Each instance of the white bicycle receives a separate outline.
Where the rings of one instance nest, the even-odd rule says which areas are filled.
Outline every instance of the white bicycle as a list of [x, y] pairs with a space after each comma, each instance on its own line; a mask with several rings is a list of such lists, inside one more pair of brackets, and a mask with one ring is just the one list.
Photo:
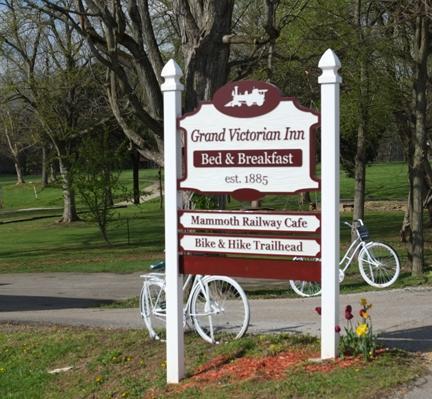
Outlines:
[[[217, 344], [240, 338], [246, 333], [249, 324], [250, 314], [247, 296], [239, 284], [231, 278], [224, 276], [218, 276], [188, 275], [183, 286], [183, 292], [186, 297], [183, 308], [184, 326], [194, 328], [201, 337], [206, 341], [213, 344]], [[165, 288], [165, 273], [152, 272], [141, 276], [144, 280], [139, 301], [141, 315], [151, 338], [157, 340], [165, 340], [166, 309]], [[165, 262], [160, 262], [150, 267], [154, 270], [165, 268]]]
[[[362, 220], [360, 219], [354, 221], [357, 238], [352, 242], [339, 264], [339, 284], [344, 280], [345, 273], [358, 253], [357, 259], [360, 273], [363, 279], [370, 285], [374, 287], [381, 288], [390, 287], [397, 279], [400, 272], [400, 263], [397, 253], [388, 245], [383, 243], [372, 241], [366, 241], [369, 237], [367, 229]], [[316, 296], [321, 293], [321, 286], [319, 282], [315, 282], [295, 280], [290, 280], [291, 288], [299, 295], [305, 297]], [[351, 223], [345, 222], [343, 223], [352, 228]], [[303, 260], [299, 258], [296, 260]]]

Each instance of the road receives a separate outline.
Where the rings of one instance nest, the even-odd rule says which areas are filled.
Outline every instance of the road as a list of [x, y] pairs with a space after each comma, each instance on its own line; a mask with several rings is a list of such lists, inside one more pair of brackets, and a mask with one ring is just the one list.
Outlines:
[[[0, 322], [27, 322], [93, 326], [105, 328], [144, 328], [137, 309], [107, 309], [94, 306], [137, 296], [140, 290], [141, 280], [138, 273], [121, 274], [103, 273], [20, 273], [18, 274], [0, 274]], [[422, 287], [369, 292], [361, 294], [349, 294], [341, 296], [341, 318], [345, 306], [349, 304], [353, 306], [354, 312], [358, 311], [360, 298], [365, 297], [373, 306], [370, 312], [375, 330], [384, 344], [432, 355], [432, 287]], [[251, 314], [250, 332], [255, 333], [286, 332], [300, 332], [318, 336], [320, 329], [320, 318], [314, 310], [316, 306], [320, 306], [320, 298], [290, 298], [282, 299], [250, 300]], [[419, 381], [414, 389], [406, 393], [401, 393], [397, 398], [412, 399], [432, 397], [432, 379], [428, 377]], [[241, 280], [243, 286], [260, 284], [266, 287], [282, 282]], [[343, 318], [340, 324], [344, 324]]]
[[[140, 290], [141, 280], [138, 273], [119, 274], [107, 273], [19, 273], [19, 274], [0, 274], [0, 321], [24, 321], [57, 323], [73, 325], [86, 325], [110, 328], [143, 328], [137, 309], [107, 309], [94, 307], [115, 300], [125, 299], [137, 296]], [[407, 288], [403, 289], [376, 291], [363, 294], [350, 294], [341, 296], [341, 310], [348, 304], [352, 304], [354, 311], [359, 308], [359, 299], [364, 296], [374, 305], [371, 312], [374, 328], [388, 343], [405, 349], [432, 352], [432, 288]], [[320, 304], [320, 298], [290, 298], [292, 299], [251, 300], [251, 332], [291, 331], [319, 335], [320, 319], [313, 309]], [[242, 280], [242, 285], [259, 284], [269, 285], [273, 283]]]

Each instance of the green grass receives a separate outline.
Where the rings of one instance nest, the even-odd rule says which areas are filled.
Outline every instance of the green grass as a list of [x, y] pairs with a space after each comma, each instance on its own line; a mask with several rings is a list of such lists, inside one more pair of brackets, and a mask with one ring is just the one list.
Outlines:
[[[2, 244], [0, 248], [0, 272], [28, 272], [57, 271], [96, 272], [100, 271], [111, 272], [122, 272], [145, 271], [148, 264], [163, 257], [164, 238], [163, 225], [163, 214], [157, 199], [147, 203], [118, 210], [117, 220], [113, 222], [109, 230], [109, 236], [113, 244], [110, 248], [104, 243], [95, 224], [80, 222], [65, 226], [56, 222], [58, 218], [51, 218], [0, 225], [0, 233], [2, 237]], [[394, 287], [432, 283], [427, 271], [424, 278], [412, 279], [406, 266], [407, 260], [405, 244], [401, 243], [398, 234], [403, 215], [401, 211], [367, 211], [365, 220], [373, 240], [384, 241], [395, 248], [401, 260], [403, 274]], [[352, 264], [341, 289], [354, 290], [363, 290], [368, 288], [359, 275], [357, 264]], [[430, 243], [432, 239], [432, 232], [429, 228], [424, 230], [426, 234], [425, 251], [427, 264], [432, 265], [432, 249]], [[342, 225], [341, 230], [341, 252], [346, 250], [349, 243], [349, 229]], [[274, 289], [273, 295], [279, 295], [288, 289]], [[346, 213], [341, 215], [341, 220], [350, 220], [351, 214]], [[256, 292], [258, 296], [264, 293]]]
[[113, 221], [109, 229], [109, 235], [113, 245], [108, 247], [102, 239], [96, 226], [92, 223], [78, 222], [68, 225], [64, 225], [57, 223], [58, 218], [51, 218], [0, 225], [0, 233], [2, 237], [2, 244], [0, 248], [0, 272], [62, 271], [100, 271], [123, 272], [139, 271], [153, 260], [163, 258], [163, 215], [157, 200], [138, 206], [133, 206], [118, 210], [117, 220]]
[[[372, 201], [379, 200], [406, 200], [408, 192], [408, 173], [406, 163], [385, 163], [381, 164], [373, 164], [367, 167], [366, 174], [366, 179], [367, 179], [365, 196], [366, 200]], [[341, 174], [341, 190], [340, 194], [342, 199], [352, 199], [354, 196], [354, 179], [347, 176], [343, 171]]]
[[[62, 193], [59, 184], [42, 189], [39, 176], [26, 176], [26, 184], [16, 186], [14, 175], [0, 175], [0, 200], [3, 205], [3, 210], [8, 210], [24, 208], [62, 207]], [[406, 200], [408, 189], [407, 168], [405, 163], [371, 164], [367, 169], [366, 200]], [[297, 196], [268, 196], [263, 202], [263, 206], [279, 208], [283, 207], [292, 208], [298, 207], [298, 201]], [[341, 170], [341, 199], [353, 199], [354, 179], [348, 177], [345, 172]], [[146, 169], [140, 171], [140, 185], [143, 189], [158, 180], [158, 169]], [[129, 169], [122, 172], [120, 180], [122, 184], [130, 190], [132, 186], [132, 173]], [[318, 201], [319, 194], [311, 193], [312, 201]], [[38, 194], [35, 198], [34, 188]]]
[[[141, 205], [116, 210], [116, 220], [110, 225], [108, 234], [112, 242], [112, 247], [106, 247], [95, 224], [82, 222], [65, 225], [56, 223], [62, 213], [61, 209], [36, 210], [31, 212], [21, 212], [15, 209], [23, 206], [42, 207], [56, 204], [54, 193], [60, 194], [60, 189], [49, 188], [40, 192], [36, 202], [31, 184], [16, 186], [12, 176], [0, 176], [0, 186], [2, 190], [2, 198], [14, 205], [0, 210], [0, 232], [2, 239], [0, 250], [0, 272], [41, 271], [99, 271], [128, 272], [141, 270], [150, 262], [163, 256], [164, 237], [163, 226], [163, 215], [157, 199]], [[368, 168], [368, 198], [377, 197], [389, 199], [404, 198], [406, 187], [405, 165], [401, 163], [373, 165]], [[401, 210], [373, 211], [367, 208], [365, 220], [371, 234], [371, 239], [387, 242], [395, 248], [399, 255], [403, 266], [407, 263], [405, 244], [399, 241], [399, 231], [403, 216]], [[291, 203], [291, 209], [298, 209], [297, 196], [274, 196], [265, 199], [263, 205], [278, 208], [284, 208], [287, 202]], [[349, 269], [346, 284], [352, 288], [365, 286], [359, 279], [355, 264]], [[140, 172], [142, 188], [157, 180], [158, 170], [144, 170]], [[431, 228], [426, 228], [425, 233], [426, 264], [432, 265]], [[349, 243], [349, 229], [341, 225], [341, 251], [345, 250]], [[349, 196], [349, 188], [352, 194], [353, 181], [345, 176], [342, 180], [342, 196]], [[122, 182], [130, 187], [132, 178], [131, 170], [122, 173]], [[350, 213], [341, 213], [341, 220], [350, 220], [352, 216]], [[239, 209], [241, 205], [233, 200], [229, 205], [234, 209]], [[7, 222], [34, 218], [42, 218], [14, 223], [1, 224]], [[27, 181], [37, 181], [37, 176], [30, 176]], [[407, 278], [408, 283], [414, 281]]]
[[[332, 366], [325, 372], [307, 369], [314, 365], [307, 360], [319, 354], [319, 342], [314, 338], [296, 335], [250, 336], [225, 345], [211, 346], [193, 334], [185, 334], [186, 378], [178, 385], [167, 386], [165, 374], [165, 343], [149, 341], [147, 334], [141, 330], [108, 330], [56, 327], [43, 327], [2, 324], [0, 330], [0, 397], [6, 399], [31, 399], [108, 398], [228, 398], [338, 398], [355, 397], [361, 399], [382, 396], [391, 392], [401, 384], [408, 383], [425, 372], [425, 364], [417, 356], [398, 351], [386, 351], [370, 362], [358, 361], [347, 367]], [[198, 377], [205, 378], [199, 371], [207, 368], [216, 371], [227, 367], [232, 368], [239, 363], [249, 365], [252, 361], [261, 365], [248, 378], [243, 379], [229, 373], [223, 377], [198, 382]], [[299, 360], [285, 370], [275, 370], [281, 373], [279, 378], [272, 378], [274, 373], [265, 374], [269, 367], [280, 355], [293, 354]], [[68, 371], [52, 375], [48, 371], [65, 367], [73, 367]]]
[[[405, 163], [388, 163], [386, 164], [373, 164], [367, 167], [367, 179], [365, 195], [366, 201], [407, 201], [408, 186], [407, 167]], [[307, 208], [299, 205], [299, 199], [298, 195], [288, 195], [286, 196], [266, 196], [262, 201], [262, 207], [280, 209], [303, 210], [307, 210]], [[352, 201], [354, 196], [354, 179], [350, 177], [341, 169], [340, 178], [340, 197], [342, 201]], [[242, 203], [240, 204], [236, 201], [232, 201], [231, 207], [236, 208], [246, 208], [250, 207], [250, 203]], [[320, 198], [319, 192], [310, 192], [312, 202], [319, 202]], [[316, 175], [319, 175], [319, 168]]]
[[[16, 185], [15, 177], [11, 175], [0, 175], [0, 199], [2, 206], [2, 213], [16, 209], [35, 208], [62, 208], [63, 202], [63, 196], [60, 183], [56, 183], [44, 188], [41, 187], [39, 176], [25, 176], [26, 183], [20, 185]], [[146, 169], [140, 171], [140, 190], [145, 193], [145, 188], [158, 180], [158, 169]], [[130, 192], [132, 189], [132, 170], [124, 170], [120, 176], [120, 183]], [[119, 195], [118, 200], [124, 199]]]

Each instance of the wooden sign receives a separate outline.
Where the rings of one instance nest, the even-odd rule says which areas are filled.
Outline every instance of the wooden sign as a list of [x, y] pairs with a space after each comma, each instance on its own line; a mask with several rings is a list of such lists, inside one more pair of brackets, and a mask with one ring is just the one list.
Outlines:
[[277, 236], [271, 237], [247, 236], [229, 236], [215, 235], [193, 234], [184, 234], [180, 239], [180, 247], [185, 251], [189, 252], [237, 254], [248, 255], [290, 256], [297, 257], [319, 257], [320, 250], [320, 246], [318, 241], [314, 239], [286, 238], [282, 238]]
[[[338, 73], [341, 64], [334, 52], [328, 49], [321, 58], [318, 66], [322, 71], [319, 81], [321, 88], [321, 177], [322, 181], [321, 202], [322, 215], [255, 212], [212, 212], [182, 211], [182, 197], [177, 190], [189, 190], [212, 194], [229, 194], [240, 200], [256, 200], [268, 194], [287, 194], [320, 189], [320, 182], [315, 176], [315, 129], [320, 121], [318, 114], [300, 105], [294, 98], [282, 97], [276, 87], [265, 82], [245, 81], [229, 83], [216, 92], [212, 102], [202, 103], [194, 112], [181, 116], [182, 70], [172, 59], [162, 69], [164, 106], [165, 219], [167, 383], [178, 383], [184, 375], [184, 354], [182, 273], [201, 274], [216, 274], [262, 278], [292, 279], [318, 281], [321, 275], [322, 292], [321, 359], [337, 357], [337, 337], [334, 326], [338, 324], [339, 288], [339, 208], [339, 87], [341, 79]], [[306, 237], [282, 237], [277, 233], [297, 233]], [[314, 236], [321, 232], [321, 223], [325, 231], [320, 240]], [[263, 230], [268, 232], [266, 236], [259, 236]], [[301, 263], [293, 258], [304, 257]], [[184, 147], [179, 132], [183, 135]], [[314, 261], [317, 256], [322, 262]], [[234, 230], [237, 234], [228, 233]]]
[[205, 230], [230, 230], [253, 231], [283, 232], [302, 233], [317, 233], [320, 228], [320, 221], [319, 214], [287, 213], [270, 212], [248, 211], [180, 211], [179, 227], [184, 229]]
[[240, 200], [255, 200], [267, 194], [294, 193], [319, 189], [319, 181], [315, 177], [315, 130], [319, 122], [319, 117], [314, 111], [304, 108], [293, 98], [281, 97], [278, 88], [265, 82], [253, 81], [231, 82], [218, 90], [211, 103], [201, 103], [198, 109], [192, 113], [184, 115], [179, 121], [179, 125], [184, 133], [185, 141], [185, 177], [179, 181], [179, 188], [207, 193], [227, 193]]

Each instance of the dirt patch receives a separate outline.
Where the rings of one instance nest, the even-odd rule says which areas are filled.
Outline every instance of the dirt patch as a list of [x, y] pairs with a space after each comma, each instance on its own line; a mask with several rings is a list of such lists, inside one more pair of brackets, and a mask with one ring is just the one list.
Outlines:
[[276, 355], [260, 357], [242, 357], [233, 360], [226, 356], [219, 356], [198, 368], [192, 377], [185, 381], [174, 389], [177, 393], [189, 388], [199, 388], [214, 383], [218, 383], [222, 381], [235, 381], [237, 382], [257, 378], [268, 380], [280, 380], [286, 375], [286, 371], [291, 368], [297, 367], [311, 373], [315, 372], [326, 373], [338, 368], [345, 368], [361, 364], [362, 360], [358, 358], [349, 357], [335, 361], [311, 362], [310, 359], [319, 357], [319, 354], [309, 351], [302, 350], [298, 351], [285, 351]]
[[[382, 211], [399, 211], [404, 212], [406, 209], [406, 201], [394, 200], [389, 201], [365, 201], [365, 209], [369, 210]], [[340, 212], [351, 212], [354, 207], [353, 201], [346, 200], [342, 200], [340, 204]]]
[[365, 204], [365, 208], [370, 210], [391, 211], [405, 211], [406, 209], [406, 205], [407, 205], [406, 201], [366, 201]]
[[351, 366], [360, 364], [363, 361], [359, 358], [348, 357], [343, 359], [337, 359], [334, 361], [328, 361], [311, 364], [311, 363], [304, 365], [304, 370], [310, 372], [317, 372], [326, 373], [331, 371], [337, 368], [346, 368]]
[[195, 374], [191, 379], [198, 382], [220, 380], [228, 377], [235, 380], [242, 380], [260, 376], [269, 379], [278, 379], [282, 377], [286, 369], [294, 365], [305, 361], [311, 356], [310, 352], [301, 351], [295, 352], [286, 352], [282, 352], [274, 356], [258, 357], [244, 357], [236, 359], [227, 363], [227, 359], [217, 358], [199, 368]]

